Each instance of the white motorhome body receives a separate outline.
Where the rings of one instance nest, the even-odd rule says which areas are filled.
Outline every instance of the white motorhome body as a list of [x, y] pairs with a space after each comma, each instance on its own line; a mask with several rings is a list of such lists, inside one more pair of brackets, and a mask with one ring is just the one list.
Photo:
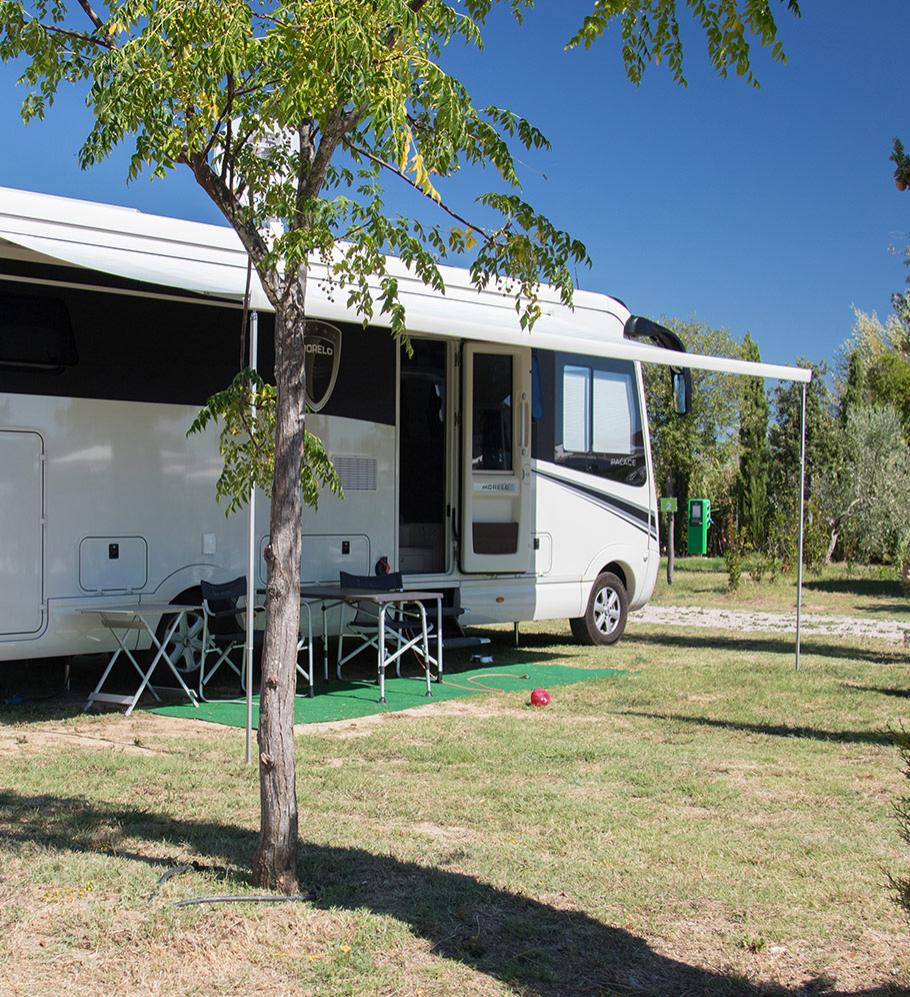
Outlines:
[[[584, 616], [597, 579], [607, 569], [620, 580], [632, 608], [645, 604], [654, 587], [658, 565], [656, 505], [639, 361], [669, 353], [622, 338], [630, 312], [614, 298], [578, 291], [573, 312], [545, 292], [542, 317], [531, 336], [519, 330], [512, 299], [500, 292], [475, 292], [463, 271], [445, 268], [447, 296], [433, 294], [397, 264], [415, 350], [409, 359], [383, 328], [364, 328], [318, 275], [311, 282], [309, 314], [332, 325], [337, 361], [326, 402], [308, 424], [325, 442], [344, 484], [344, 499], [327, 495], [303, 516], [303, 579], [335, 582], [340, 570], [367, 575], [384, 556], [412, 587], [443, 589], [468, 624]], [[187, 438], [186, 431], [204, 399], [228, 383], [240, 365], [241, 307], [247, 276], [246, 257], [230, 229], [157, 217], [126, 209], [0, 188], [0, 660], [96, 652], [110, 647], [110, 636], [78, 610], [100, 600], [166, 602], [185, 599], [202, 579], [224, 580], [246, 573], [247, 526], [242, 516], [226, 517], [214, 499], [220, 468], [216, 431]], [[259, 317], [259, 357], [264, 374], [270, 370], [272, 316], [254, 275], [251, 307]], [[263, 583], [268, 504], [262, 502], [256, 518], [259, 582]]]

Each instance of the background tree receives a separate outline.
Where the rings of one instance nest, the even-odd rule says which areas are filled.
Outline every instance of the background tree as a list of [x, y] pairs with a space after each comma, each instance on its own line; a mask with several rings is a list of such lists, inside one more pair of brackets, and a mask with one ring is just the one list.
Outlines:
[[[737, 486], [740, 530], [744, 529], [749, 540], [756, 549], [763, 549], [767, 530], [768, 452], [768, 429], [769, 407], [763, 379], [750, 377], [739, 379], [741, 394], [739, 425], [739, 475]], [[758, 346], [747, 332], [740, 353], [744, 360], [760, 361], [761, 357]]]
[[[24, 58], [24, 119], [43, 118], [62, 84], [83, 86], [94, 124], [79, 153], [82, 166], [95, 164], [123, 142], [131, 143], [130, 179], [146, 169], [158, 177], [177, 167], [187, 168], [241, 239], [275, 313], [275, 435], [259, 736], [262, 821], [253, 875], [258, 883], [292, 892], [296, 889], [297, 814], [292, 727], [300, 568], [300, 468], [306, 442], [303, 365], [307, 284], [312, 260], [319, 259], [366, 321], [376, 313], [400, 340], [406, 337], [405, 315], [384, 255], [395, 252], [430, 287], [443, 290], [438, 261], [450, 252], [472, 252], [471, 277], [478, 288], [501, 276], [514, 280], [520, 323], [530, 327], [539, 313], [535, 291], [541, 279], [557, 287], [567, 303], [572, 293], [569, 264], [586, 260], [585, 249], [521, 199], [510, 143], [540, 149], [547, 141], [529, 122], [498, 106], [476, 107], [464, 85], [441, 67], [445, 47], [456, 38], [479, 46], [481, 28], [495, 0], [266, 0], [112, 0], [97, 10], [86, 0], [0, 0], [0, 59]], [[682, 54], [676, 0], [599, 0], [571, 45], [588, 45], [618, 19], [628, 75], [637, 83], [647, 62], [665, 60], [676, 79], [682, 81]], [[723, 76], [731, 68], [752, 82], [750, 37], [783, 58], [771, 7], [751, 0], [685, 0], [705, 32], [710, 60]], [[482, 224], [443, 202], [438, 181], [467, 165], [488, 166], [502, 185], [479, 196]], [[447, 211], [456, 224], [447, 231], [385, 211], [382, 177], [396, 177]], [[519, 19], [532, 0], [502, 0]], [[798, 15], [797, 0], [786, 0], [786, 8]]]
[[842, 476], [846, 484], [843, 502], [848, 502], [853, 509], [843, 519], [845, 546], [852, 559], [867, 561], [892, 561], [897, 558], [907, 526], [907, 500], [910, 495], [910, 451], [904, 441], [900, 416], [893, 406], [868, 405], [857, 408], [849, 417], [845, 441], [846, 471]]
[[894, 179], [898, 190], [904, 192], [910, 185], [910, 157], [905, 152], [903, 144], [899, 138], [895, 138], [892, 151], [890, 158], [895, 164]]
[[[892, 295], [892, 311], [883, 324], [876, 315], [856, 311], [853, 335], [844, 347], [847, 357], [847, 374], [842, 392], [845, 406], [859, 399], [865, 404], [892, 405], [900, 414], [904, 429], [905, 438], [910, 444], [910, 294], [905, 292]], [[854, 371], [852, 386], [850, 380], [850, 365], [862, 367], [861, 384], [858, 373]]]
[[[772, 394], [773, 418], [769, 434], [770, 471], [769, 480], [768, 553], [787, 569], [796, 559], [796, 541], [799, 523], [799, 485], [801, 434], [802, 384], [778, 383]], [[827, 553], [826, 532], [823, 528], [823, 515], [819, 509], [819, 482], [822, 475], [842, 459], [842, 431], [836, 412], [836, 404], [827, 380], [828, 367], [823, 363], [813, 363], [800, 357], [798, 365], [812, 368], [813, 376], [807, 387], [806, 410], [806, 537], [805, 554], [807, 563], [814, 565], [821, 563]]]
[[[740, 386], [736, 377], [705, 371], [693, 370], [692, 409], [686, 417], [676, 415], [670, 380], [666, 370], [645, 365], [643, 369], [656, 485], [659, 494], [677, 496], [681, 514], [676, 519], [678, 549], [683, 549], [686, 532], [686, 503], [690, 497], [705, 496], [711, 498], [714, 520], [720, 523], [725, 515], [735, 513], [735, 489], [738, 450], [737, 431], [740, 396]], [[727, 330], [710, 328], [697, 322], [686, 322], [670, 319], [665, 324], [680, 336], [688, 351], [734, 357], [740, 356], [741, 346]], [[714, 529], [711, 541], [719, 532]]]

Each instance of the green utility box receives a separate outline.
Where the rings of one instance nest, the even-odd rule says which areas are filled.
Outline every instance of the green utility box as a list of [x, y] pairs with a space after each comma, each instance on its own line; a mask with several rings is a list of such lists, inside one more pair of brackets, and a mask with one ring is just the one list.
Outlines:
[[707, 551], [707, 539], [708, 529], [711, 524], [710, 501], [706, 498], [695, 498], [688, 501], [688, 517], [687, 546], [689, 555], [704, 555]]

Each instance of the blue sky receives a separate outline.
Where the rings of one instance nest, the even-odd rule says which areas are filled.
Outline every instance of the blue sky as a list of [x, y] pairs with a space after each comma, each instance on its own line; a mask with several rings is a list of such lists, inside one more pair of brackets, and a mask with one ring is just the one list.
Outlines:
[[[852, 306], [887, 314], [890, 293], [901, 288], [907, 272], [898, 254], [910, 241], [910, 195], [895, 191], [888, 156], [895, 133], [910, 141], [906, 71], [907, 0], [878, 0], [863, 6], [849, 0], [803, 0], [803, 18], [779, 15], [789, 64], [772, 64], [762, 51], [754, 56], [761, 87], [757, 92], [735, 77], [723, 81], [711, 73], [697, 28], [684, 30], [687, 89], [675, 87], [665, 69], [652, 66], [638, 89], [625, 81], [616, 34], [609, 34], [594, 49], [565, 53], [562, 46], [590, 4], [540, 4], [518, 29], [504, 16], [492, 19], [484, 53], [452, 52], [452, 63], [479, 102], [509, 106], [537, 124], [554, 144], [550, 153], [524, 156], [524, 196], [587, 245], [594, 266], [579, 273], [581, 287], [619, 295], [634, 312], [656, 318], [674, 316], [754, 335], [766, 360], [787, 363], [800, 355], [830, 360], [853, 326]], [[14, 69], [0, 65], [0, 126], [4, 139], [0, 160], [0, 185], [136, 206], [142, 210], [213, 222], [222, 220], [186, 174], [125, 184], [125, 154], [83, 173], [75, 155], [88, 123], [80, 94], [66, 94], [42, 124], [20, 125]], [[470, 198], [486, 181], [471, 174], [450, 188], [454, 204], [471, 215]]]

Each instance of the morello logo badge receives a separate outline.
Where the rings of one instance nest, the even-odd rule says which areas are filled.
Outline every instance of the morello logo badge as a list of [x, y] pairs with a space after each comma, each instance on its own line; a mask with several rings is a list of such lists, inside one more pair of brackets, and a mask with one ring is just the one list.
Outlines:
[[340, 363], [342, 334], [340, 329], [327, 323], [316, 320], [307, 320], [304, 344], [305, 357], [304, 362], [306, 385], [306, 403], [311, 411], [318, 412], [323, 408], [330, 398], [336, 382]]

